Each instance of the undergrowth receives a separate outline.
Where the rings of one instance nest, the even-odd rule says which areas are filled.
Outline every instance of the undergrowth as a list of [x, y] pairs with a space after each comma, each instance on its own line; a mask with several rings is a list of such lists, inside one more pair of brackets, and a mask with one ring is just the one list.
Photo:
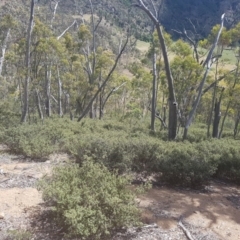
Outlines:
[[123, 121], [111, 120], [104, 120], [104, 121], [85, 119], [79, 123], [65, 118], [51, 118], [36, 124], [23, 124], [3, 129], [0, 135], [1, 141], [9, 146], [12, 151], [33, 158], [43, 158], [54, 152], [65, 152], [75, 157], [77, 163], [83, 164], [85, 157], [90, 157], [96, 162], [103, 164], [110, 170], [117, 170], [120, 174], [133, 171], [139, 173], [154, 174], [158, 176], [161, 181], [165, 181], [169, 183], [196, 187], [203, 184], [213, 177], [218, 177], [225, 178], [240, 183], [240, 154], [239, 141], [227, 138], [218, 140], [214, 139], [206, 139], [206, 133], [204, 127], [199, 125], [198, 128], [193, 128], [189, 135], [188, 141], [181, 142], [179, 138], [176, 142], [169, 142], [165, 140], [166, 136], [166, 132], [158, 133], [151, 133], [145, 122], [136, 121], [134, 125], [130, 125]]
[[71, 164], [55, 168], [51, 177], [46, 177], [39, 183], [39, 187], [43, 192], [43, 198], [53, 209], [57, 223], [67, 229], [67, 237], [79, 237], [82, 239], [104, 239], [115, 231], [131, 226], [136, 226], [140, 224], [140, 213], [135, 201], [135, 196], [129, 186], [130, 183], [128, 178], [120, 176], [115, 173], [111, 173], [108, 169], [101, 164], [94, 163], [89, 159], [83, 163], [81, 167], [75, 164]]

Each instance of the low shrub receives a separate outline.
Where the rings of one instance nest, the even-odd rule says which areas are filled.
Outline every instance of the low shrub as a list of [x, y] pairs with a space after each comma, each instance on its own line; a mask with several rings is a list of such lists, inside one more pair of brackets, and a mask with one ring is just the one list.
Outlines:
[[135, 197], [132, 192], [128, 187], [129, 181], [127, 178], [118, 176], [115, 174], [108, 171], [107, 168], [100, 164], [88, 160], [83, 162], [82, 167], [75, 165], [67, 165], [63, 167], [59, 167], [55, 168], [51, 177], [46, 177], [39, 183], [39, 187], [43, 192], [43, 199], [52, 207], [56, 214], [56, 219], [59, 224], [63, 224], [68, 230], [68, 236], [73, 237], [79, 237], [82, 239], [103, 239], [106, 235], [110, 235], [114, 231], [126, 227], [139, 224], [139, 211], [135, 202]]
[[235, 140], [227, 140], [226, 139], [224, 148], [222, 148], [221, 154], [216, 174], [219, 177], [227, 179], [233, 181], [237, 183], [240, 183], [240, 149]]
[[209, 152], [205, 151], [205, 152], [201, 151], [197, 146], [197, 144], [183, 143], [168, 143], [167, 147], [162, 155], [162, 159], [160, 163], [159, 170], [162, 174], [162, 179], [170, 183], [175, 184], [188, 186], [195, 187], [203, 184], [208, 181], [211, 176], [216, 172], [217, 165], [210, 161], [209, 156]]
[[[211, 177], [223, 177], [240, 183], [240, 150], [238, 150], [239, 141], [227, 138], [206, 140], [206, 135], [203, 124], [197, 128], [193, 128], [190, 132], [188, 140], [183, 142], [179, 139], [175, 142], [164, 141], [166, 132], [156, 133], [150, 132], [146, 127], [144, 122], [140, 122], [134, 126], [131, 127], [123, 122], [111, 120], [101, 121], [86, 119], [79, 123], [65, 118], [49, 118], [42, 123], [32, 124], [23, 124], [16, 127], [6, 128], [0, 133], [0, 137], [4, 143], [8, 145], [11, 150], [29, 157], [36, 158], [43, 158], [54, 152], [64, 152], [68, 153], [76, 158], [77, 163], [83, 163], [85, 156], [90, 157], [96, 162], [103, 164], [110, 170], [118, 170], [119, 174], [131, 171], [149, 174], [153, 173], [162, 176], [162, 180], [172, 183], [194, 186], [203, 184]], [[141, 131], [142, 127], [146, 129]]]

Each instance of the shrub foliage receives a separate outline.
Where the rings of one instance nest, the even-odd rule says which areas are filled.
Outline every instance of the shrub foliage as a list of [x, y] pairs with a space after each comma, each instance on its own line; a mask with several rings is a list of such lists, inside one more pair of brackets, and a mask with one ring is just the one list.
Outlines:
[[75, 165], [70, 165], [55, 168], [52, 177], [43, 179], [39, 185], [43, 192], [43, 196], [44, 200], [54, 207], [54, 211], [56, 212], [56, 217], [60, 224], [64, 224], [68, 229], [69, 236], [74, 237], [79, 237], [82, 239], [103, 239], [104, 235], [109, 235], [113, 231], [129, 226], [139, 224], [139, 211], [134, 200], [134, 196], [128, 187], [129, 181], [125, 178], [110, 172], [102, 164], [94, 163], [89, 160], [83, 163], [82, 167]]
[[212, 177], [218, 177], [230, 179], [236, 182], [240, 182], [240, 155], [239, 140], [227, 139], [213, 140], [207, 140], [203, 138], [202, 127], [195, 130], [196, 134], [190, 135], [189, 141], [168, 142], [163, 140], [164, 134], [162, 135], [149, 133], [144, 123], [138, 122], [134, 126], [130, 126], [121, 122], [110, 120], [99, 121], [86, 119], [79, 123], [65, 118], [53, 118], [37, 124], [14, 126], [3, 130], [0, 135], [1, 140], [9, 146], [13, 151], [30, 157], [39, 158], [45, 157], [51, 153], [56, 152], [67, 152], [76, 158], [77, 163], [81, 164], [84, 160], [85, 156], [92, 158], [94, 161], [102, 164], [110, 170], [118, 170], [119, 173], [125, 173], [130, 171], [139, 172], [143, 172], [149, 175], [153, 173], [159, 175], [161, 180], [167, 181], [172, 184], [178, 184], [192, 186], [202, 185]]

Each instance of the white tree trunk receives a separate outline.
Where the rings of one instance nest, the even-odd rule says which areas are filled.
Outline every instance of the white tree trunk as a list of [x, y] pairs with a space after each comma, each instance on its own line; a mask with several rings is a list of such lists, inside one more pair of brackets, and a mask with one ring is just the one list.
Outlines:
[[2, 50], [2, 54], [0, 58], [0, 76], [2, 76], [2, 71], [5, 58], [6, 48], [7, 48], [7, 44], [10, 34], [10, 29], [8, 29], [6, 36], [3, 42]]

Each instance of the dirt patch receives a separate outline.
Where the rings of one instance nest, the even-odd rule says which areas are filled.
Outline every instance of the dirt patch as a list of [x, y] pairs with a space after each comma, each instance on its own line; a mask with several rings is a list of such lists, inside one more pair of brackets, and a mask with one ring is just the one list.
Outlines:
[[157, 223], [161, 228], [170, 230], [176, 228], [180, 217], [183, 217], [185, 224], [189, 226], [189, 231], [196, 235], [196, 231], [197, 229], [202, 231], [211, 233], [214, 238], [212, 239], [223, 239], [240, 240], [240, 187], [217, 182], [213, 182], [203, 191], [190, 191], [178, 189], [173, 189], [165, 187], [157, 188], [150, 190], [147, 195], [143, 196], [139, 199], [139, 205], [144, 209], [143, 217], [146, 223]]

